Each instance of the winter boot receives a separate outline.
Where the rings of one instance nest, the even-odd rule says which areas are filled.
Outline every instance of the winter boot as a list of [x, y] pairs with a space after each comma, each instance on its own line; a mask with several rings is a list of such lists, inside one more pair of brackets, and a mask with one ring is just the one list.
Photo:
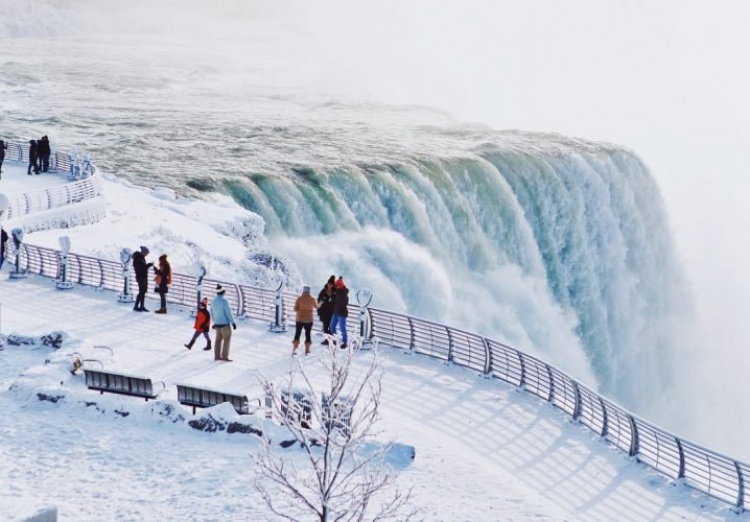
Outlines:
[[310, 352], [311, 344], [313, 344], [309, 341], [307, 341], [304, 343], [305, 349], [305, 355], [308, 355]]
[[192, 347], [194, 343], [195, 342], [191, 340], [190, 342], [184, 345], [189, 351]]
[[293, 351], [292, 354], [295, 355], [297, 354], [297, 350], [299, 345], [300, 340], [293, 340], [292, 343], [293, 347]]
[[161, 308], [157, 310], [156, 309], [155, 313], [160, 314], [166, 314], [167, 312], [166, 308]]
[[210, 340], [209, 340], [207, 345], [206, 346], [203, 350], [206, 351], [208, 351], [212, 349], [212, 344]]

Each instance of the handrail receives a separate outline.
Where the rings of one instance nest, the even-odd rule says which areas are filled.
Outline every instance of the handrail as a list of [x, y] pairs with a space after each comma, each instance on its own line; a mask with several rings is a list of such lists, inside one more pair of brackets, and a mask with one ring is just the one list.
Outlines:
[[[23, 193], [6, 194], [9, 200], [9, 205], [4, 218], [8, 220], [80, 202], [98, 197], [102, 189], [98, 167], [90, 162], [81, 160], [66, 153], [56, 151], [50, 158], [50, 170], [55, 171], [64, 170], [73, 174], [75, 169], [81, 171], [81, 178], [73, 182]], [[23, 162], [28, 161], [28, 155], [29, 145], [16, 142], [8, 142], [8, 158], [12, 159], [15, 155], [15, 161]]]
[[[365, 312], [367, 323], [366, 340], [377, 339], [380, 345], [422, 354], [474, 370], [489, 378], [495, 378], [520, 388], [552, 404], [635, 459], [669, 478], [682, 481], [685, 485], [744, 511], [750, 502], [750, 488], [745, 487], [750, 471], [749, 465], [681, 438], [640, 418], [544, 361], [499, 342], [476, 334], [423, 319], [378, 308], [366, 307]], [[275, 318], [275, 292], [269, 289], [204, 278], [202, 295], [212, 299], [217, 283], [226, 289], [226, 297], [238, 317], [247, 317], [274, 322]], [[67, 276], [70, 282], [115, 291], [122, 290], [122, 265], [118, 262], [69, 253]], [[49, 277], [59, 277], [61, 273], [60, 256], [56, 250], [22, 243], [19, 267], [27, 272]], [[173, 274], [167, 301], [192, 308], [197, 300], [196, 278], [183, 274]], [[284, 322], [290, 322], [295, 295], [290, 292], [282, 292], [282, 314]], [[358, 305], [349, 305], [350, 316], [356, 317], [360, 311]], [[351, 321], [348, 328], [353, 336], [358, 334], [356, 321]], [[130, 291], [135, 293], [135, 277], [130, 277]]]
[[[381, 346], [389, 346], [452, 362], [519, 387], [557, 407], [625, 452], [651, 468], [674, 480], [680, 479], [688, 486], [742, 510], [748, 506], [750, 492], [744, 486], [750, 474], [749, 465], [683, 439], [638, 417], [622, 407], [600, 395], [556, 368], [530, 355], [488, 338], [426, 320], [377, 308], [368, 308], [369, 338], [377, 338]], [[489, 348], [482, 359], [482, 345]]]

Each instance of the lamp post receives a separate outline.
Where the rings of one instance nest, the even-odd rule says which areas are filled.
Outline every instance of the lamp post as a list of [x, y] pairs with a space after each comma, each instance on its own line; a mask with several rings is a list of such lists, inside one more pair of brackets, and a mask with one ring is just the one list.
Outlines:
[[364, 288], [358, 290], [355, 295], [360, 308], [359, 312], [360, 330], [360, 334], [359, 332], [361, 342], [360, 349], [369, 348], [371, 343], [371, 340], [367, 334], [367, 324], [368, 318], [367, 309], [373, 297], [373, 294], [371, 290]]
[[70, 240], [68, 236], [62, 236], [59, 238], [60, 250], [59, 254], [60, 268], [60, 279], [56, 280], [55, 283], [56, 288], [60, 290], [67, 290], [73, 288], [73, 283], [68, 280], [68, 256], [70, 248]]
[[129, 267], [132, 254], [132, 250], [124, 247], [120, 250], [119, 259], [121, 264], [123, 280], [123, 291], [117, 295], [117, 301], [121, 303], [133, 303], [135, 299], [132, 293], [129, 291], [130, 285], [129, 281], [130, 277], [130, 272]]

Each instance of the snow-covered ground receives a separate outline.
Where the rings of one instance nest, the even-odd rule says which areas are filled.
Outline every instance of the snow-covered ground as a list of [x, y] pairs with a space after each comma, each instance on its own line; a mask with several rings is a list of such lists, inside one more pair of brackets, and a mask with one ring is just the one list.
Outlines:
[[[193, 430], [186, 421], [193, 417], [190, 409], [176, 402], [175, 382], [187, 383], [259, 396], [258, 376], [282, 380], [291, 367], [291, 333], [272, 334], [257, 320], [241, 320], [232, 340], [231, 363], [214, 362], [210, 352], [182, 347], [191, 335], [193, 321], [188, 312], [171, 306], [167, 315], [135, 313], [130, 305], [117, 304], [114, 293], [81, 287], [59, 292], [49, 278], [7, 279], [8, 262], [0, 279], [0, 333], [37, 337], [62, 330], [65, 340], [58, 350], [39, 344], [22, 346], [6, 345], [0, 357], [0, 520], [20, 520], [46, 505], [57, 506], [60, 521], [141, 520], [274, 520], [253, 486], [254, 469], [249, 456], [259, 445], [255, 435]], [[420, 509], [419, 519], [451, 521], [525, 520], [750, 520], [750, 516], [734, 514], [730, 507], [667, 479], [632, 460], [549, 405], [496, 380], [485, 379], [468, 370], [399, 351], [383, 351], [382, 437], [415, 447], [416, 459], [396, 460], [401, 488], [413, 488], [413, 505]], [[71, 236], [73, 251], [116, 258], [119, 247], [148, 244], [155, 258], [161, 251], [176, 253], [176, 271], [185, 271], [193, 259], [185, 240], [198, 238], [215, 271], [231, 276], [231, 259], [243, 260], [242, 241], [233, 237], [228, 222], [243, 222], [249, 213], [226, 202], [209, 203], [165, 198], [163, 192], [140, 189], [111, 178], [104, 183], [109, 216], [91, 227], [28, 234], [26, 241], [56, 247], [59, 235]], [[166, 381], [166, 389], [155, 402], [89, 391], [80, 375], [72, 375], [68, 370], [73, 352], [89, 354], [99, 345], [110, 347], [115, 355], [105, 359], [106, 368]], [[235, 412], [223, 405], [196, 413], [236, 421]], [[314, 372], [323, 347], [317, 344], [303, 364]], [[26, 184], [3, 173], [2, 192]], [[248, 420], [262, 428], [268, 423], [260, 412]], [[170, 405], [183, 416], [166, 414]], [[146, 307], [156, 309], [152, 293]], [[57, 402], [39, 399], [39, 395], [57, 398]], [[364, 361], [373, 355], [365, 352], [358, 356]]]

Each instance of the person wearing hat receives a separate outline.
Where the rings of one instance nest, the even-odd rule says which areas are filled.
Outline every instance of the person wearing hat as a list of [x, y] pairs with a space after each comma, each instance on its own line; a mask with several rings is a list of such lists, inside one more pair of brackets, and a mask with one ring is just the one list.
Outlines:
[[201, 334], [205, 337], [207, 344], [204, 350], [207, 351], [212, 349], [212, 342], [209, 334], [211, 317], [208, 308], [208, 299], [204, 297], [201, 301], [198, 308], [194, 325], [194, 329], [195, 331], [190, 341], [183, 346], [190, 350], [197, 339]]
[[342, 349], [348, 346], [347, 322], [348, 312], [348, 295], [349, 291], [340, 275], [334, 284], [333, 313], [331, 323], [331, 334], [335, 336], [337, 332], [337, 328], [341, 326], [341, 338], [342, 342], [340, 346]]
[[156, 285], [155, 290], [160, 296], [160, 308], [154, 312], [160, 314], [167, 314], [166, 301], [166, 295], [168, 292], [168, 287], [171, 282], [171, 266], [167, 260], [167, 254], [163, 254], [159, 256], [159, 263], [158, 267], [154, 267]]
[[305, 355], [309, 354], [312, 343], [311, 338], [311, 331], [314, 319], [313, 312], [318, 308], [318, 304], [314, 297], [310, 294], [310, 286], [304, 284], [302, 294], [296, 300], [294, 306], [294, 310], [296, 314], [295, 334], [292, 342], [293, 348], [292, 354], [296, 356], [300, 340], [301, 332], [304, 327], [305, 333]]
[[236, 330], [236, 325], [230, 305], [225, 296], [225, 289], [219, 284], [217, 284], [216, 291], [216, 295], [212, 301], [211, 307], [213, 315], [214, 324], [213, 328], [216, 332], [214, 351], [215, 360], [220, 360], [230, 362], [229, 355], [232, 334], [232, 330]]
[[149, 312], [145, 307], [145, 296], [147, 291], [148, 277], [148, 268], [152, 267], [154, 263], [147, 263], [145, 259], [149, 252], [147, 247], [142, 245], [141, 247], [132, 254], [132, 265], [135, 272], [136, 281], [138, 286], [138, 292], [136, 296], [135, 303], [133, 310], [140, 312]]

